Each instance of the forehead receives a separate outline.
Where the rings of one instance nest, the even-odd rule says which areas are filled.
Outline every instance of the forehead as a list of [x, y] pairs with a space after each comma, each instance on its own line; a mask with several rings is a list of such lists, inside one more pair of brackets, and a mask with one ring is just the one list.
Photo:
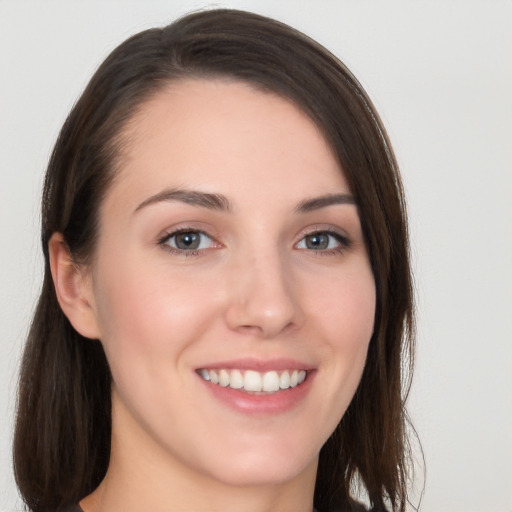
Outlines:
[[247, 83], [220, 79], [192, 79], [172, 83], [143, 104], [127, 125], [122, 134], [123, 142], [119, 162], [118, 186], [131, 189], [132, 195], [142, 196], [158, 192], [158, 188], [199, 186], [202, 190], [223, 193], [228, 195], [252, 197], [259, 188], [267, 195], [278, 194], [284, 198], [289, 193], [296, 196], [322, 194], [348, 190], [344, 176], [328, 144], [315, 123], [291, 101], [273, 93], [264, 92]]

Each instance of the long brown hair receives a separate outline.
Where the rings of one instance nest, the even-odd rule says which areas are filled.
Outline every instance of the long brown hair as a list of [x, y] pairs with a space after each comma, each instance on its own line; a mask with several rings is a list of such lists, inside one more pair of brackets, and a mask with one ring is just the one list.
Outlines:
[[321, 451], [314, 501], [317, 510], [354, 510], [357, 487], [363, 488], [374, 510], [405, 511], [408, 469], [407, 418], [404, 403], [412, 373], [414, 324], [405, 204], [396, 161], [381, 120], [360, 84], [338, 59], [310, 38], [279, 22], [246, 12], [221, 9], [195, 13], [182, 18], [167, 27], [148, 30], [135, 35], [115, 49], [97, 71], [63, 125], [48, 166], [42, 201], [42, 243], [45, 259], [43, 286], [27, 342], [21, 369], [14, 447], [14, 468], [19, 489], [28, 507], [35, 512], [48, 512], [66, 504], [77, 502], [95, 489], [105, 475], [109, 460], [111, 428], [110, 372], [100, 341], [85, 339], [74, 330], [59, 307], [50, 274], [48, 242], [53, 233], [60, 232], [76, 261], [87, 262], [95, 253], [99, 206], [116, 175], [116, 163], [122, 147], [121, 129], [147, 99], [173, 81], [189, 77], [226, 77], [248, 82], [262, 90], [271, 91], [290, 99], [315, 122], [329, 143], [356, 199], [377, 289], [375, 325], [362, 380], [345, 415]]

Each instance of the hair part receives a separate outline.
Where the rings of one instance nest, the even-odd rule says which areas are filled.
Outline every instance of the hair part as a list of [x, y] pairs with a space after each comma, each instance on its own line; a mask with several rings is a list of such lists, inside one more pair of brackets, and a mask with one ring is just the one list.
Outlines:
[[74, 260], [86, 264], [94, 258], [102, 201], [116, 177], [124, 147], [123, 130], [145, 102], [172, 82], [192, 78], [223, 78], [239, 80], [290, 99], [314, 121], [325, 137], [344, 172], [358, 207], [377, 290], [375, 325], [361, 382], [342, 420], [321, 451], [314, 499], [315, 507], [326, 512], [334, 508], [357, 510], [353, 486], [362, 484], [374, 510], [405, 511], [407, 493], [408, 452], [405, 403], [412, 367], [414, 343], [413, 297], [409, 260], [405, 203], [398, 167], [384, 128], [372, 104], [360, 84], [338, 59], [305, 35], [277, 21], [241, 11], [221, 9], [190, 14], [164, 28], [146, 30], [128, 39], [110, 54], [96, 72], [65, 122], [48, 165], [42, 201], [42, 241], [45, 263], [43, 286], [27, 341], [21, 369], [14, 447], [15, 476], [23, 498], [33, 512], [46, 512], [77, 501], [93, 491], [105, 475], [109, 460], [111, 428], [111, 375], [100, 341], [85, 339], [74, 330], [58, 305], [49, 267], [48, 243], [52, 234], [60, 231]]

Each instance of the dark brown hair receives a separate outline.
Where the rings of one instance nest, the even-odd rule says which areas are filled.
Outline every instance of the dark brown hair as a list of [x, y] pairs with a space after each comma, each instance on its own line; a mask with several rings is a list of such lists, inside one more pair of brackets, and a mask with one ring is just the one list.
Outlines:
[[360, 84], [340, 61], [314, 41], [286, 25], [261, 16], [235, 10], [212, 10], [191, 14], [162, 29], [151, 29], [133, 36], [112, 52], [95, 74], [63, 125], [47, 170], [42, 206], [42, 243], [45, 259], [43, 286], [27, 342], [21, 369], [14, 447], [14, 467], [19, 490], [31, 511], [47, 512], [79, 500], [94, 490], [106, 473], [109, 460], [111, 427], [110, 372], [100, 341], [82, 338], [71, 326], [58, 305], [49, 268], [48, 242], [53, 233], [60, 232], [76, 261], [87, 261], [93, 256], [97, 232], [99, 206], [116, 175], [116, 163], [122, 148], [121, 130], [145, 101], [173, 81], [188, 78], [225, 77], [250, 83], [257, 88], [289, 98], [315, 122], [328, 141], [356, 199], [377, 288], [375, 326], [361, 383], [341, 422], [321, 450], [314, 500], [317, 510], [356, 510], [357, 487], [362, 488], [374, 510], [405, 511], [408, 467], [407, 419], [404, 404], [412, 369], [413, 335], [412, 295], [404, 198], [396, 161], [380, 119]]

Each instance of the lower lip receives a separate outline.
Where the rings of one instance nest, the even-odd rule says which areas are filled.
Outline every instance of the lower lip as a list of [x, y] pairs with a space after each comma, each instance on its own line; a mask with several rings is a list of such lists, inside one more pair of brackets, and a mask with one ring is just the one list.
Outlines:
[[239, 412], [250, 414], [278, 414], [283, 413], [296, 407], [303, 401], [311, 388], [315, 372], [309, 372], [306, 380], [301, 384], [295, 387], [273, 393], [258, 394], [250, 393], [228, 387], [223, 387], [205, 380], [199, 377], [212, 395], [218, 400]]

